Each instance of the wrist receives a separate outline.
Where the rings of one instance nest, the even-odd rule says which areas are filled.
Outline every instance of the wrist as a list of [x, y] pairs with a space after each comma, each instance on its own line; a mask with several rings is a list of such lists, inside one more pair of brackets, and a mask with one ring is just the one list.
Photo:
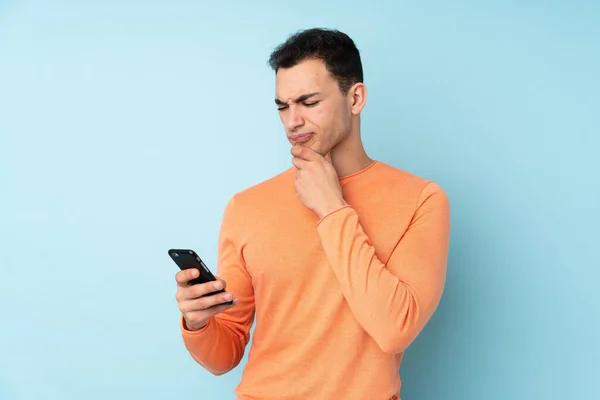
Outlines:
[[339, 209], [348, 205], [348, 204], [343, 198], [329, 205], [322, 210], [318, 213], [317, 214], [319, 218], [322, 218], [331, 213]]
[[187, 319], [184, 316], [183, 321], [183, 328], [188, 331], [193, 332], [199, 331], [203, 329], [208, 325], [208, 321], [207, 321], [202, 324], [193, 324], [189, 323]]

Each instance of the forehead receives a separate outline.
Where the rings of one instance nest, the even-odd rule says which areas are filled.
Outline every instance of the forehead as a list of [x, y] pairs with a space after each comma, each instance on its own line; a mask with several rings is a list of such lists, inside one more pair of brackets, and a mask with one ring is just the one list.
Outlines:
[[319, 92], [325, 93], [336, 87], [336, 81], [331, 77], [322, 61], [318, 60], [306, 60], [290, 68], [282, 68], [278, 70], [276, 77], [276, 98], [286, 101], [306, 93]]

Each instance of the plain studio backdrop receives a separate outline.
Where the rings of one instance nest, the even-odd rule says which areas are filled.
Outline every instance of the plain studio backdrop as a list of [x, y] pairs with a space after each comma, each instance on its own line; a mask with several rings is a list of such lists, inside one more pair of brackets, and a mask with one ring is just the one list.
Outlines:
[[362, 53], [369, 95], [362, 126], [365, 147], [372, 157], [438, 182], [448, 193], [453, 210], [447, 285], [437, 313], [408, 351], [401, 369], [403, 400], [456, 399], [600, 399], [597, 378], [599, 371], [599, 224], [600, 6], [594, 1], [473, 2], [321, 1], [287, 2], [1, 1], [0, 9], [0, 399], [231, 399], [247, 359], [225, 376], [213, 377], [187, 355], [180, 336], [174, 277], [177, 268], [166, 253], [171, 247], [194, 248], [215, 272], [217, 236], [225, 203], [234, 193], [291, 167], [290, 149], [274, 105], [274, 75], [265, 62], [273, 48], [296, 30], [312, 27], [337, 28], [351, 35]]

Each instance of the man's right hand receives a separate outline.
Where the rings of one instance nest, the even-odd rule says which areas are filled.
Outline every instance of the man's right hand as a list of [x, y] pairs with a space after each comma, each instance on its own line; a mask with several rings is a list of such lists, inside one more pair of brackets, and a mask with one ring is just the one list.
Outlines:
[[[192, 268], [193, 269], [182, 270], [176, 273], [177, 288], [176, 299], [180, 310], [185, 320], [188, 330], [198, 330], [204, 327], [208, 322], [211, 317], [236, 305], [239, 300], [233, 297], [230, 292], [221, 293], [204, 297], [200, 297], [207, 294], [221, 289], [225, 289], [226, 285], [225, 281], [217, 277], [217, 281], [194, 285], [190, 285], [189, 281], [197, 277], [199, 273], [198, 269]], [[233, 300], [233, 304], [221, 304]]]

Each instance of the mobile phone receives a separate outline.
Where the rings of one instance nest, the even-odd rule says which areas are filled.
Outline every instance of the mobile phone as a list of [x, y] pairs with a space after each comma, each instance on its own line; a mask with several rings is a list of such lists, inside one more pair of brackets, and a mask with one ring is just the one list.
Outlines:
[[[180, 269], [184, 270], [193, 268], [198, 269], [200, 273], [198, 277], [191, 280], [188, 282], [192, 285], [203, 283], [207, 283], [212, 281], [216, 281], [217, 279], [207, 267], [200, 257], [192, 250], [188, 249], [170, 249], [168, 252], [170, 256]], [[209, 296], [225, 292], [224, 288], [210, 293], [203, 296]], [[220, 303], [223, 304], [233, 304], [233, 301]]]

